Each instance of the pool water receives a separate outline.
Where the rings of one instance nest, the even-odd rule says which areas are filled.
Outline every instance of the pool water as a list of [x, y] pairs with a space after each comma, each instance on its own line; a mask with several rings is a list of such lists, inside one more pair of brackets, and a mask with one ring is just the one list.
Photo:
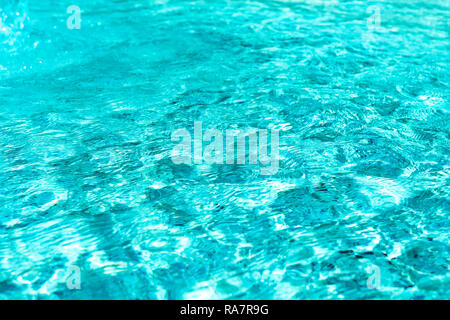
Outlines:
[[[0, 299], [450, 299], [449, 191], [450, 119], [449, 112], [449, 2], [445, 0], [340, 1], [334, 0], [198, 1], [0, 0]], [[256, 128], [279, 131], [279, 169], [274, 175], [262, 175], [258, 164], [175, 164], [171, 159], [173, 131], [183, 128], [193, 130], [194, 121], [201, 121], [204, 129]], [[78, 21], [77, 11], [66, 10], [73, 5], [81, 10]]]

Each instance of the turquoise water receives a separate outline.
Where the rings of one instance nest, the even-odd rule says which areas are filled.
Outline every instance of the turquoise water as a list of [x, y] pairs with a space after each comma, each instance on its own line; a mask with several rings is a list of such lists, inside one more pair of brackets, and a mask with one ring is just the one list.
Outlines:
[[[130, 1], [58, 0], [24, 1], [0, 0], [0, 299], [423, 299], [450, 298], [449, 191], [449, 1], [369, 1], [205, 1]], [[172, 132], [183, 127], [192, 130], [194, 121], [202, 121], [204, 129], [251, 128], [279, 130], [279, 169], [274, 175], [261, 175], [257, 164], [176, 164], [171, 160]], [[69, 5], [81, 8], [81, 21], [70, 20]]]

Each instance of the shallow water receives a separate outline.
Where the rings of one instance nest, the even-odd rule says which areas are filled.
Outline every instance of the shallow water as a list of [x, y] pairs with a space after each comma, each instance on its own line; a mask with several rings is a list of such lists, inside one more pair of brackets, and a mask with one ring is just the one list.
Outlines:
[[[70, 298], [143, 299], [231, 298], [236, 299], [450, 299], [449, 192], [449, 2], [444, 0], [412, 1], [118, 1], [24, 1], [0, 0], [0, 299], [66, 299]], [[273, 175], [261, 175], [259, 165], [174, 164], [170, 157], [174, 144], [170, 136], [178, 128], [193, 128], [193, 121], [202, 121], [204, 128], [258, 128], [279, 130], [279, 171]], [[66, 8], [73, 3], [81, 8], [80, 29], [68, 29]], [[66, 281], [79, 270], [81, 289], [71, 287]]]

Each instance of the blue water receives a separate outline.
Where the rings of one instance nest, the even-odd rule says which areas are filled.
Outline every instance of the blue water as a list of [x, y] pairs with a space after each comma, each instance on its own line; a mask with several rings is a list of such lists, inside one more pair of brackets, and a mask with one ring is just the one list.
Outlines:
[[[200, 1], [0, 0], [0, 299], [450, 299], [449, 141], [450, 137], [449, 94], [449, 4], [448, 0], [362, 1], [273, 1]], [[193, 121], [202, 121], [204, 128], [257, 128], [279, 130], [279, 171], [274, 175], [261, 175], [257, 164], [175, 164], [171, 159], [172, 133], [179, 128], [192, 129]], [[81, 8], [80, 30], [68, 22], [70, 4]]]

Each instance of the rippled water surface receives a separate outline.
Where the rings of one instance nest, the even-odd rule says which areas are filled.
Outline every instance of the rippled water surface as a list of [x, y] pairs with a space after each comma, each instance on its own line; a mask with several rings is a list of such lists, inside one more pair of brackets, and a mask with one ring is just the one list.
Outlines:
[[[449, 193], [449, 2], [444, 0], [372, 1], [272, 1], [122, 1], [118, 0], [24, 1], [0, 0], [0, 299], [89, 299], [93, 298], [152, 299], [224, 298], [243, 299], [417, 299], [450, 298]], [[279, 130], [279, 171], [273, 175], [260, 175], [258, 165], [173, 164], [170, 155], [174, 145], [170, 136], [177, 128], [192, 128], [194, 121], [202, 121], [204, 128], [262, 128]], [[69, 5], [81, 8], [81, 29], [68, 29]], [[81, 289], [71, 288], [67, 281], [73, 270], [81, 272]]]

